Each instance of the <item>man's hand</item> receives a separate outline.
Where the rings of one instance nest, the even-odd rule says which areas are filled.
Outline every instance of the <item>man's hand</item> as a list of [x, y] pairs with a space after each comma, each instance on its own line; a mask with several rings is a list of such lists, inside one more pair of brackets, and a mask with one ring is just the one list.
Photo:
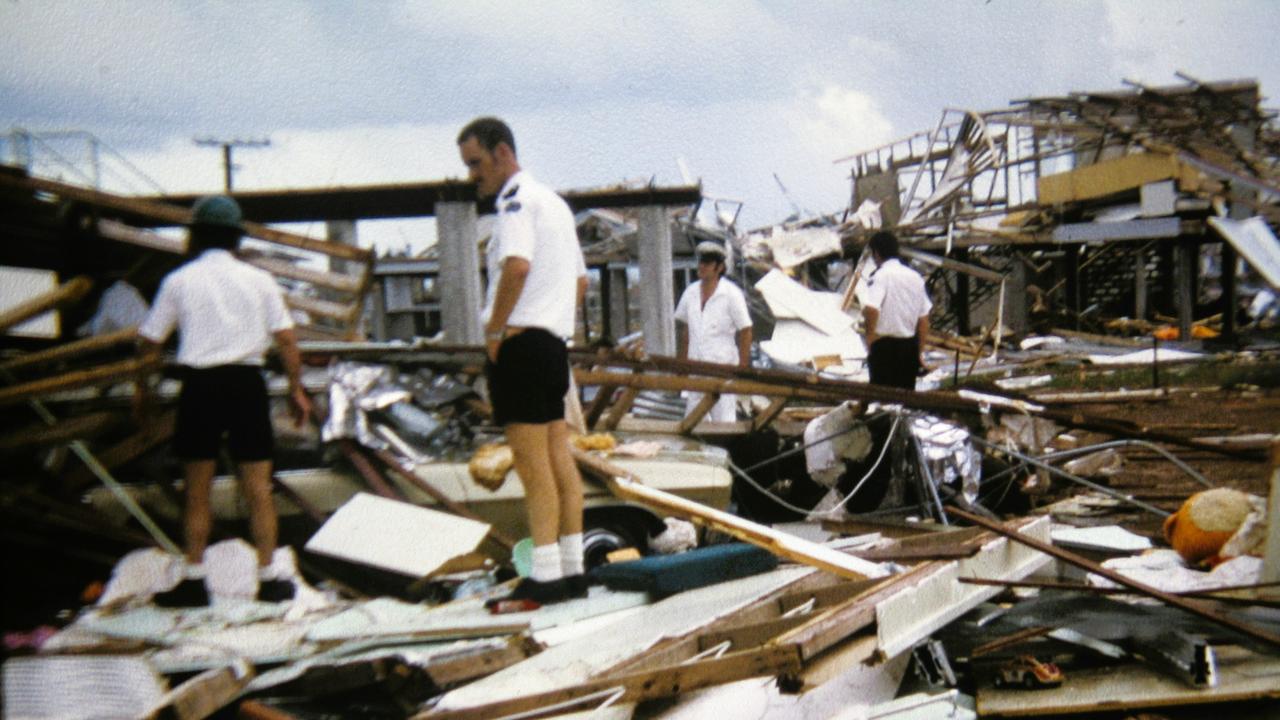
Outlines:
[[313, 406], [311, 401], [305, 390], [300, 384], [291, 385], [290, 401], [291, 403], [295, 427], [300, 428], [304, 426], [313, 415]]
[[502, 341], [500, 338], [491, 338], [486, 335], [486, 355], [490, 362], [496, 364], [497, 360], [498, 350]]

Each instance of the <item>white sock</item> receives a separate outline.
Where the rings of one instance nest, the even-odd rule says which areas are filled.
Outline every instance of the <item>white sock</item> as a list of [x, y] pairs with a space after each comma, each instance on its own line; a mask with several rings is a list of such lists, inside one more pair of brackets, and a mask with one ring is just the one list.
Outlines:
[[556, 543], [534, 547], [532, 554], [532, 567], [529, 578], [539, 582], [551, 582], [563, 578], [560, 556], [560, 548]]
[[580, 575], [584, 573], [583, 533], [579, 532], [571, 535], [561, 535], [558, 540], [560, 555], [561, 568], [564, 576]]
[[276, 568], [272, 565], [261, 566], [261, 564], [258, 569], [258, 577], [259, 581], [267, 581], [279, 579], [279, 574]]
[[191, 564], [185, 562], [183, 572], [183, 580], [203, 580], [206, 576], [205, 568], [202, 563]]

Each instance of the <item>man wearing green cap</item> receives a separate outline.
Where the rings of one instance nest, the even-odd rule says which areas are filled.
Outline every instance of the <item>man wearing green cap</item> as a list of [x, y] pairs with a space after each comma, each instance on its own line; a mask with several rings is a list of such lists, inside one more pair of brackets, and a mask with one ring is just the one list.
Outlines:
[[[292, 598], [295, 586], [272, 561], [277, 541], [277, 521], [270, 485], [274, 442], [262, 365], [274, 341], [287, 374], [296, 423], [300, 426], [311, 412], [311, 404], [300, 383], [300, 356], [282, 290], [271, 275], [233, 256], [243, 232], [240, 207], [230, 196], [205, 196], [195, 204], [189, 229], [189, 254], [195, 258], [165, 277], [139, 333], [144, 356], [156, 357], [175, 328], [180, 332], [177, 361], [183, 370], [173, 446], [184, 463], [184, 524], [185, 560], [182, 580], [172, 589], [154, 596], [158, 606], [193, 607], [209, 604], [202, 561], [211, 530], [210, 491], [220, 444], [224, 433], [249, 507], [251, 530], [259, 565], [258, 600], [276, 602]], [[139, 405], [145, 402], [145, 383], [138, 383]]]

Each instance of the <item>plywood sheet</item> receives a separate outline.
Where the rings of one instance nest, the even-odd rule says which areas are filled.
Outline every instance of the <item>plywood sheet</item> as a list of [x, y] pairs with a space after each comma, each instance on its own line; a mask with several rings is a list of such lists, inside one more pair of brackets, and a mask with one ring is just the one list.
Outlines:
[[342, 506], [312, 537], [305, 546], [309, 551], [414, 577], [425, 576], [451, 558], [474, 551], [489, 531], [490, 525], [438, 511], [365, 493], [359, 493]]

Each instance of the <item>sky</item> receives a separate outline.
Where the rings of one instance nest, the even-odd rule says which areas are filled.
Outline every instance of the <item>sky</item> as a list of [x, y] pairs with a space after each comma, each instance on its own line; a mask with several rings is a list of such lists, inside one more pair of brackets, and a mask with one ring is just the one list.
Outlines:
[[[865, 0], [861, 2], [642, 1], [525, 2], [374, 0], [149, 1], [0, 0], [0, 161], [14, 162], [10, 130], [88, 132], [170, 193], [215, 192], [223, 186], [221, 151], [195, 144], [194, 139], [270, 139], [271, 146], [236, 150], [236, 190], [307, 188], [440, 180], [465, 176], [454, 142], [459, 127], [478, 115], [497, 115], [513, 126], [523, 167], [558, 190], [642, 180], [670, 186], [700, 180], [707, 195], [743, 201], [740, 228], [779, 223], [796, 209], [830, 213], [846, 206], [849, 166], [832, 161], [934, 127], [944, 108], [997, 110], [1020, 98], [1122, 88], [1125, 79], [1151, 85], [1179, 84], [1177, 70], [1202, 80], [1257, 79], [1265, 97], [1280, 93], [1280, 54], [1274, 50], [1280, 3], [1264, 0], [1182, 2], [1173, 0]], [[420, 249], [434, 234], [421, 223], [361, 223], [360, 242], [386, 250]], [[100, 179], [107, 190], [142, 192], [153, 190], [124, 171], [125, 163], [104, 149]], [[85, 168], [90, 144], [80, 135], [38, 146], [48, 164], [56, 153]], [[318, 238], [324, 228], [302, 228]]]

